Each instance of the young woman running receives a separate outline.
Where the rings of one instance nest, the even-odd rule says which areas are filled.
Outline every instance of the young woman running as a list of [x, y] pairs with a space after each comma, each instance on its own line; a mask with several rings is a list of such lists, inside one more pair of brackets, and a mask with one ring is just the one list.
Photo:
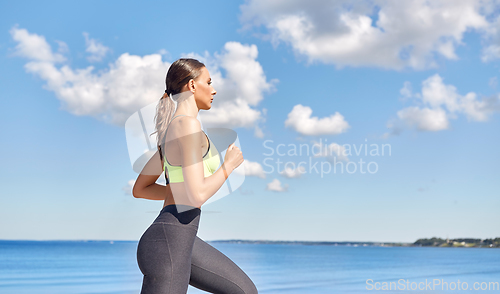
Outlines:
[[[146, 165], [133, 186], [133, 197], [155, 200], [164, 200], [164, 206], [159, 215], [145, 232], [138, 243], [137, 254], [138, 265], [144, 276], [141, 294], [186, 294], [189, 285], [211, 293], [243, 294], [258, 293], [257, 288], [249, 277], [228, 257], [196, 236], [200, 219], [201, 206], [221, 188], [230, 173], [243, 162], [242, 152], [233, 144], [229, 145], [222, 166], [217, 170], [220, 161], [219, 154], [205, 132], [201, 131], [201, 125], [196, 117], [200, 109], [209, 110], [216, 91], [212, 88], [210, 74], [204, 64], [194, 59], [179, 59], [170, 66], [166, 78], [166, 90], [158, 105], [155, 118], [158, 143], [158, 150]], [[166, 187], [155, 183], [163, 173], [167, 181]], [[177, 109], [173, 101], [177, 101]]]

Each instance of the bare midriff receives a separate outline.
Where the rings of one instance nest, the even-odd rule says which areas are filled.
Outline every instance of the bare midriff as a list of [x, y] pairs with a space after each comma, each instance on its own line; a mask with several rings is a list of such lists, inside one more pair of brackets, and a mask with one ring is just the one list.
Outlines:
[[[192, 206], [196, 206], [191, 203], [187, 202], [186, 204], [184, 201], [179, 201], [175, 202], [174, 199], [173, 195], [180, 195], [175, 198], [186, 199], [187, 201], [187, 197], [183, 183], [172, 183], [168, 185], [167, 184], [166, 189], [171, 189], [171, 193], [167, 193], [167, 197], [164, 202], [164, 207], [168, 205], [177, 204], [187, 205]], [[197, 208], [201, 208], [201, 205], [200, 207]]]

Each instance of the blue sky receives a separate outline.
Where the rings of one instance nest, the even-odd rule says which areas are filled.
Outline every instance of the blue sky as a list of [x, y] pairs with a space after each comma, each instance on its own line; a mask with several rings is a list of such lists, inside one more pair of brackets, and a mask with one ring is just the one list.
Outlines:
[[[207, 124], [232, 128], [238, 133], [245, 161], [246, 182], [235, 192], [204, 207], [198, 235], [205, 240], [230, 239], [412, 242], [419, 238], [499, 237], [500, 205], [498, 173], [500, 140], [499, 97], [500, 19], [494, 2], [450, 4], [437, 0], [432, 7], [417, 1], [379, 3], [372, 1], [348, 5], [343, 1], [328, 4], [312, 1], [277, 2], [269, 1], [195, 1], [188, 4], [169, 1], [130, 2], [66, 1], [36, 2], [32, 0], [0, 3], [0, 78], [2, 142], [0, 149], [2, 187], [0, 213], [0, 239], [93, 239], [138, 240], [162, 207], [162, 202], [133, 198], [128, 187], [137, 176], [130, 164], [124, 126], [125, 119], [140, 108], [156, 101], [163, 93], [166, 70], [171, 63], [180, 57], [197, 57], [208, 65], [217, 93], [211, 110], [200, 113]], [[319, 156], [309, 154], [269, 155], [269, 147], [285, 153], [302, 144], [311, 146], [318, 141], [324, 149], [335, 151]], [[337, 146], [377, 148], [390, 145], [390, 154], [376, 156], [336, 153]], [[310, 169], [309, 162], [327, 165], [337, 160], [357, 171], [319, 174]], [[360, 173], [360, 159], [376, 168], [375, 172]], [[277, 159], [291, 164], [286, 172], [277, 172]], [[304, 172], [292, 164], [304, 162]]]

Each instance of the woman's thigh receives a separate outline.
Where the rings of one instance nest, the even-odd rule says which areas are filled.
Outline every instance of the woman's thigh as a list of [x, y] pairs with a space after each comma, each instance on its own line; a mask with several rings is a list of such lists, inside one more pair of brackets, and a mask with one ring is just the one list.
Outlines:
[[191, 259], [191, 274], [189, 284], [197, 288], [211, 293], [224, 294], [253, 294], [258, 293], [257, 289], [253, 282], [244, 272], [241, 268], [225, 255], [198, 237], [196, 236], [193, 247]]

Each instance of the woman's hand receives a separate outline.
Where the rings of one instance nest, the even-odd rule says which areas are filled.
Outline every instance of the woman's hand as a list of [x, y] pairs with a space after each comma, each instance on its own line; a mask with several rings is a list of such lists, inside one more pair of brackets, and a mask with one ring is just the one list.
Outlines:
[[240, 165], [243, 163], [244, 159], [241, 151], [236, 145], [235, 147], [235, 143], [231, 143], [233, 144], [230, 144], [225, 155], [224, 160], [224, 166], [230, 169], [229, 171], [230, 173]]

